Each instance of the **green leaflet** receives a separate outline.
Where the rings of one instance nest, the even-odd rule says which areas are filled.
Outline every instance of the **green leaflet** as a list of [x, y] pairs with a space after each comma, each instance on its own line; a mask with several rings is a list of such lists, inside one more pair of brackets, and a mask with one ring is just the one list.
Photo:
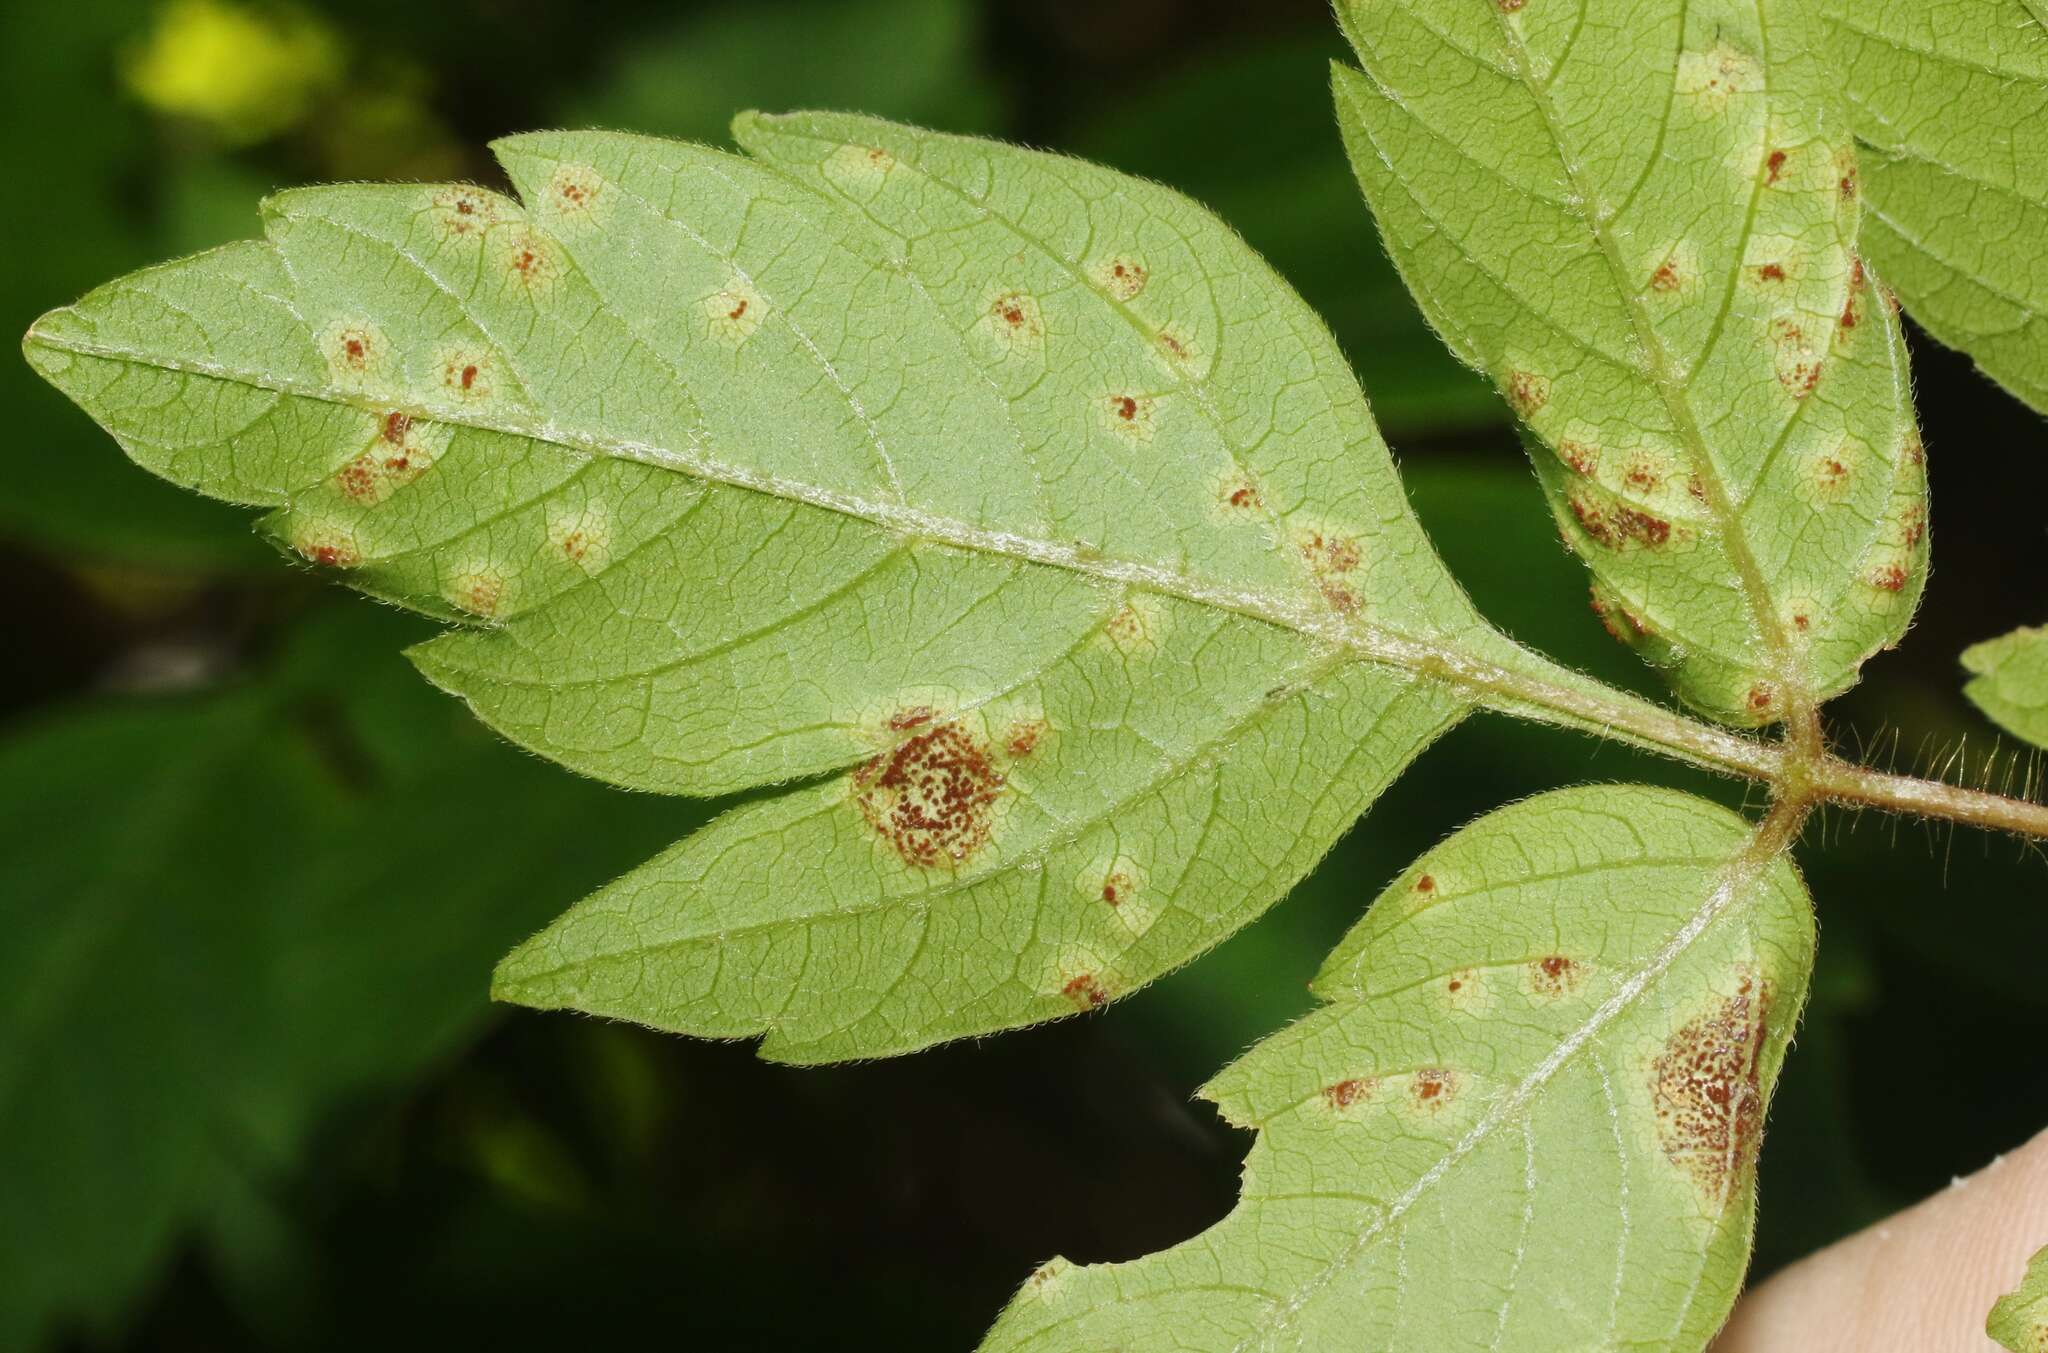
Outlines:
[[1228, 1353], [1286, 1349], [1515, 1350], [1519, 1353], [1622, 1347], [1700, 1350], [1735, 1300], [1747, 1257], [1753, 1204], [1751, 1166], [1772, 1086], [1805, 995], [1814, 938], [1807, 896], [1792, 866], [1756, 844], [1746, 822], [1699, 799], [1642, 786], [1560, 790], [1494, 813], [1456, 834], [1393, 884], [1324, 965], [1316, 990], [1333, 1004], [1258, 1046], [1204, 1090], [1232, 1122], [1257, 1128], [1239, 1208], [1215, 1227], [1171, 1250], [1131, 1263], [1077, 1268], [1055, 1259], [1027, 1282], [984, 1345], [986, 1353], [1126, 1347]]
[[1492, 376], [1530, 430], [1532, 456], [1564, 536], [1594, 569], [1596, 605], [1614, 633], [1671, 671], [1678, 693], [1698, 708], [1741, 725], [1776, 720], [1793, 694], [1823, 699], [1852, 685], [1862, 660], [1902, 634], [1925, 578], [1925, 484], [1898, 323], [1854, 253], [1858, 222], [1853, 151], [1807, 5], [1789, 0], [1573, 4], [1348, 0], [1338, 9], [1365, 71], [1335, 70], [1338, 111], [1352, 160], [1390, 252], [1433, 323], [1458, 356]]
[[1965, 685], [1965, 694], [1993, 721], [2013, 734], [2037, 746], [2048, 747], [2048, 628], [2024, 628], [1971, 647], [1961, 656], [1964, 667], [1975, 676]]
[[2035, 0], [1834, 0], [1826, 8], [1834, 57], [1840, 64], [1859, 142], [1865, 206], [1864, 248], [1912, 313], [1939, 340], [1970, 353], [1984, 371], [2037, 410], [2048, 412], [2048, 263], [2039, 246], [2048, 233], [2048, 20]]
[[587, 902], [505, 962], [498, 993], [711, 1035], [768, 1032], [771, 1056], [872, 1055], [1090, 1007], [1197, 953], [1277, 898], [1468, 701], [1412, 670], [1439, 653], [1521, 660], [1473, 614], [1415, 525], [1362, 395], [1320, 322], [1219, 223], [1169, 191], [1073, 161], [846, 116], [747, 117], [735, 133], [757, 159], [620, 134], [532, 134], [497, 147], [527, 205], [463, 186], [352, 186], [285, 193], [265, 205], [266, 238], [136, 274], [38, 322], [28, 355], [152, 470], [212, 495], [271, 507], [271, 534], [365, 589], [469, 626], [416, 650], [419, 667], [519, 743], [630, 788], [705, 794], [824, 774], [831, 778], [743, 808]]
[[2034, 1255], [2018, 1288], [2000, 1299], [1989, 1314], [1986, 1329], [1989, 1336], [2014, 1353], [2038, 1353], [2048, 1346], [2048, 1247]]

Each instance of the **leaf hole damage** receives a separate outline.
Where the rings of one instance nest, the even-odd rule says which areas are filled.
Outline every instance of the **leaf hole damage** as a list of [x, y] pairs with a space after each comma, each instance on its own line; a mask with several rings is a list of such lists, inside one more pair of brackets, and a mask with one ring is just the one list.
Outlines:
[[989, 746], [955, 721], [941, 722], [930, 708], [922, 706], [900, 712], [889, 720], [890, 731], [911, 733], [895, 747], [868, 760], [852, 773], [853, 800], [866, 823], [908, 864], [918, 868], [955, 867], [972, 857], [991, 840], [996, 806], [1005, 791], [1006, 778], [996, 769]]
[[1652, 1066], [1651, 1084], [1657, 1133], [1667, 1159], [1690, 1178], [1709, 1205], [1724, 1212], [1747, 1179], [1758, 1152], [1764, 1113], [1761, 1073], [1771, 998], [1770, 985], [1744, 974], [1737, 989], [1669, 1036]]

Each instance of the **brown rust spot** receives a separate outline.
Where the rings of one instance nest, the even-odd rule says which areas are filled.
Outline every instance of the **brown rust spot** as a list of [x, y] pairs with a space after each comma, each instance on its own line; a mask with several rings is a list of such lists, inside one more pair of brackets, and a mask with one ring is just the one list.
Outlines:
[[1375, 1078], [1361, 1077], [1345, 1079], [1323, 1088], [1321, 1095], [1328, 1107], [1334, 1111], [1341, 1111], [1368, 1100], [1376, 1093], [1379, 1084]]
[[1756, 270], [1759, 278], [1764, 281], [1772, 282], [1783, 281], [1787, 275], [1785, 268], [1779, 263], [1773, 262], [1759, 266]]
[[1531, 988], [1541, 997], [1560, 997], [1576, 989], [1583, 977], [1584, 965], [1564, 955], [1554, 954], [1535, 959], [1529, 966]]
[[1599, 465], [1600, 453], [1596, 446], [1580, 440], [1562, 439], [1556, 444], [1559, 458], [1576, 473], [1590, 477], [1596, 473]]
[[1909, 581], [1906, 569], [1898, 564], [1888, 564], [1878, 568], [1869, 575], [1868, 580], [1871, 586], [1889, 593], [1898, 593], [1903, 591]]
[[1774, 184], [1779, 182], [1788, 157], [1788, 152], [1782, 149], [1774, 149], [1766, 159], [1766, 184]]
[[1097, 1008], [1107, 1003], [1110, 998], [1108, 992], [1094, 974], [1082, 973], [1068, 980], [1061, 988], [1061, 995], [1081, 1009], [1085, 1010]]
[[1456, 1073], [1440, 1067], [1418, 1069], [1411, 1078], [1410, 1093], [1417, 1105], [1431, 1112], [1440, 1111], [1458, 1093], [1458, 1079]]
[[923, 868], [958, 865], [986, 845], [992, 834], [995, 806], [1005, 789], [1005, 779], [993, 766], [989, 748], [955, 722], [932, 724], [932, 712], [921, 707], [892, 718], [916, 718], [895, 731], [922, 728], [893, 749], [870, 759], [853, 773], [854, 801], [867, 822], [911, 865]]
[[1719, 998], [1712, 1007], [1673, 1033], [1652, 1065], [1651, 1084], [1658, 1137], [1667, 1159], [1690, 1177], [1708, 1203], [1724, 1211], [1744, 1186], [1757, 1156], [1764, 1116], [1761, 1070], [1771, 996], [1769, 985], [1745, 976], [1734, 995]]
[[386, 415], [381, 428], [381, 435], [384, 440], [394, 445], [403, 445], [412, 422], [410, 416], [400, 411], [394, 411]]
[[1682, 280], [1674, 259], [1667, 257], [1653, 273], [1649, 281], [1650, 288], [1660, 292], [1669, 293], [1677, 291], [1681, 288]]
[[1433, 894], [1436, 890], [1437, 885], [1432, 875], [1424, 874], [1416, 882], [1414, 886], [1416, 892], [1426, 896]]
[[1808, 340], [1802, 326], [1790, 316], [1782, 316], [1772, 321], [1769, 330], [1774, 349], [1774, 361], [1777, 378], [1796, 399], [1803, 399], [1812, 393], [1821, 378], [1822, 358]]
[[1753, 685], [1746, 694], [1745, 703], [1752, 713], [1760, 715], [1768, 712], [1775, 706], [1777, 699], [1775, 687], [1769, 683], [1760, 682]]
[[1120, 870], [1113, 870], [1105, 878], [1101, 892], [1102, 901], [1113, 907], [1119, 906], [1130, 897], [1134, 889], [1134, 882], [1127, 872]]

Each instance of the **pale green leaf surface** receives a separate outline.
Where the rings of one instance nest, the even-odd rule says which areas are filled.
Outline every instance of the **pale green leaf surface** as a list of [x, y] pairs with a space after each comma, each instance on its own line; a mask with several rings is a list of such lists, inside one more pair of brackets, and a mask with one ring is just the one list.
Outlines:
[[1994, 1306], [1987, 1321], [1987, 1334], [2013, 1353], [2039, 1353], [2048, 1347], [2048, 1247], [2033, 1256], [2018, 1288], [2000, 1299]]
[[770, 1033], [772, 1054], [805, 1058], [887, 1052], [1094, 1005], [1191, 956], [1275, 900], [1468, 701], [1413, 672], [1415, 653], [1449, 651], [1519, 662], [1449, 581], [1414, 521], [1360, 390], [1321, 324], [1221, 223], [1171, 191], [1070, 160], [853, 117], [749, 117], [734, 130], [757, 159], [617, 133], [538, 133], [497, 147], [527, 205], [462, 187], [358, 186], [287, 192], [266, 204], [266, 238], [133, 275], [38, 323], [29, 356], [151, 469], [215, 496], [270, 506], [274, 535], [371, 591], [470, 626], [415, 650], [421, 669], [522, 745], [623, 786], [701, 794], [846, 771], [740, 811], [579, 907], [503, 965], [499, 994], [708, 1034]]
[[2030, 627], [1975, 645], [1962, 654], [1963, 666], [1974, 675], [1965, 687], [1965, 694], [1992, 720], [2007, 731], [2037, 746], [2048, 747], [2048, 628]]
[[1564, 537], [1590, 562], [1609, 627], [1671, 673], [1678, 693], [1698, 708], [1739, 724], [1779, 718], [1787, 683], [1818, 700], [1849, 687], [1866, 657], [1902, 634], [1925, 578], [1925, 483], [1898, 322], [1857, 260], [1852, 147], [1804, 4], [1601, 0], [1509, 5], [1387, 1], [1339, 5], [1364, 70], [1336, 69], [1337, 108], [1353, 163], [1396, 264], [1452, 351], [1493, 378], [1531, 431], [1531, 453]]
[[2040, 244], [2048, 235], [2048, 22], [2029, 0], [1833, 0], [1826, 8], [1834, 57], [1840, 64], [1859, 142], [1866, 204], [1862, 246], [1910, 311], [1937, 339], [1968, 352], [1984, 371], [2038, 411], [2048, 412], [2048, 259]]
[[1768, 1098], [1803, 1001], [1814, 951], [1810, 905], [1796, 871], [1780, 857], [1760, 858], [1747, 822], [1698, 798], [1644, 787], [1590, 787], [1557, 791], [1494, 813], [1452, 836], [1394, 883], [1326, 962], [1315, 988], [1330, 1005], [1259, 1045], [1204, 1090], [1231, 1122], [1257, 1129], [1239, 1207], [1210, 1231], [1145, 1260], [1078, 1268], [1056, 1259], [1029, 1280], [983, 1346], [988, 1353], [1123, 1348], [1211, 1353], [1359, 1348], [1452, 1353], [1456, 1350], [1700, 1349], [1721, 1324], [1742, 1282], [1754, 1209], [1752, 1166]]

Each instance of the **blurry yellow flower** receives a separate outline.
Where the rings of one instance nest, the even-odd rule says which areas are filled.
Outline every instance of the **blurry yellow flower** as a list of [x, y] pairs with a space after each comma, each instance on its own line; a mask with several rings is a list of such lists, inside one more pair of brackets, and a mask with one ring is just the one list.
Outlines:
[[123, 72], [126, 85], [140, 100], [157, 111], [202, 121], [234, 141], [257, 141], [291, 128], [306, 116], [313, 103], [339, 83], [345, 68], [340, 43], [330, 28], [311, 17], [212, 0], [173, 0], [162, 7], [152, 33], [126, 56]]

